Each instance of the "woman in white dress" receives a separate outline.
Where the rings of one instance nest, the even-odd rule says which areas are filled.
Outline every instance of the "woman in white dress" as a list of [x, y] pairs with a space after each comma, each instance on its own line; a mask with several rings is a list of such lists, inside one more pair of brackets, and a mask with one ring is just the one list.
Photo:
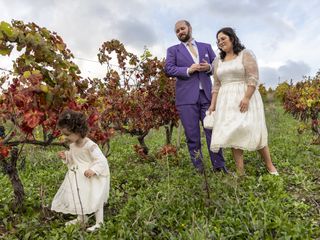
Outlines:
[[258, 150], [265, 162], [268, 172], [274, 175], [279, 175], [272, 162], [267, 142], [268, 135], [265, 120], [263, 103], [259, 91], [257, 90], [258, 82], [258, 66], [254, 54], [243, 46], [232, 28], [227, 27], [220, 30], [216, 33], [217, 42], [220, 52], [220, 56], [215, 59], [213, 63], [214, 75], [214, 84], [212, 92], [212, 100], [209, 108], [209, 112], [215, 111], [215, 120], [212, 133], [213, 133], [210, 148], [213, 152], [217, 152], [221, 148], [231, 148], [236, 164], [237, 171], [240, 175], [244, 174], [243, 151], [247, 150], [251, 151]]
[[77, 215], [77, 218], [66, 223], [66, 225], [81, 223], [85, 223], [88, 219], [86, 214], [95, 213], [96, 224], [86, 230], [93, 231], [99, 228], [103, 222], [103, 204], [108, 201], [110, 184], [110, 175], [108, 163], [106, 158], [96, 143], [86, 137], [88, 130], [87, 121], [83, 113], [67, 110], [60, 115], [58, 122], [58, 126], [71, 144], [69, 151], [59, 152], [59, 155], [68, 166], [68, 171], [63, 182], [55, 196], [52, 203], [51, 209], [55, 211], [65, 213]]

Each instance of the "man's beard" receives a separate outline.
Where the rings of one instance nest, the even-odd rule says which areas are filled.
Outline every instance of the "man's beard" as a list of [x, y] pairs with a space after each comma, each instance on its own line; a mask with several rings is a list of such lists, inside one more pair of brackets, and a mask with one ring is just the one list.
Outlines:
[[184, 42], [188, 42], [189, 41], [191, 37], [191, 33], [190, 29], [189, 29], [187, 34], [185, 35], [180, 36], [179, 39], [180, 41]]

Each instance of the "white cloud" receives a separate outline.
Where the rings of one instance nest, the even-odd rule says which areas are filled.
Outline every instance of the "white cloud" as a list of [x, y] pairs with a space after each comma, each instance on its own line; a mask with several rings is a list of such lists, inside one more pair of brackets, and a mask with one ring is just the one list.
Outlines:
[[301, 61], [296, 62], [290, 60], [285, 63], [286, 64], [279, 66], [281, 67], [260, 67], [260, 82], [264, 84], [266, 86], [274, 88], [280, 83], [285, 81], [290, 82], [290, 81], [295, 82], [303, 80], [304, 76], [308, 75], [309, 74], [311, 69], [310, 68], [305, 62]]
[[[320, 50], [318, 46], [320, 41], [320, 33], [317, 29], [320, 25], [320, 6], [316, 0], [310, 0], [306, 2], [295, 0], [284, 2], [273, 0], [232, 0], [228, 1], [220, 0], [201, 0], [189, 2], [178, 0], [156, 0], [152, 1], [144, 0], [90, 0], [12, 0], [8, 1], [0, 0], [1, 20], [8, 21], [15, 19], [32, 22], [56, 32], [62, 37], [76, 57], [97, 61], [98, 50], [103, 42], [116, 38], [122, 41], [128, 49], [138, 55], [142, 53], [145, 45], [158, 57], [163, 58], [166, 54], [166, 48], [178, 42], [173, 31], [174, 23], [180, 19], [189, 19], [193, 27], [193, 34], [197, 40], [211, 43], [216, 50], [215, 35], [218, 29], [225, 26], [230, 26], [236, 28], [239, 37], [246, 47], [253, 50], [259, 60], [261, 81], [266, 81], [266, 86], [278, 83], [278, 77], [292, 79], [299, 78], [303, 75], [314, 75], [320, 67], [319, 60]], [[75, 59], [85, 75], [94, 77], [103, 75], [104, 68], [99, 63]], [[1, 61], [0, 67], [8, 67], [11, 61]]]

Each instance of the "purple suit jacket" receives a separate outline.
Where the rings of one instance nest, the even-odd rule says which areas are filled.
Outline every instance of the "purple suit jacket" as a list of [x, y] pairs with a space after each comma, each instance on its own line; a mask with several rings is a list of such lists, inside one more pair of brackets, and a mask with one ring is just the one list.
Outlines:
[[[212, 85], [210, 77], [211, 73], [201, 72], [196, 72], [188, 76], [187, 72], [187, 68], [191, 66], [194, 62], [189, 52], [186, 48], [183, 43], [181, 43], [171, 47], [167, 49], [167, 54], [165, 67], [165, 71], [169, 76], [176, 77], [176, 105], [194, 104], [197, 103], [199, 96], [199, 82], [201, 81], [202, 86], [209, 101], [211, 101], [211, 91]], [[204, 59], [210, 64], [214, 61], [215, 55], [210, 44], [196, 42], [197, 47], [198, 49], [200, 62]]]

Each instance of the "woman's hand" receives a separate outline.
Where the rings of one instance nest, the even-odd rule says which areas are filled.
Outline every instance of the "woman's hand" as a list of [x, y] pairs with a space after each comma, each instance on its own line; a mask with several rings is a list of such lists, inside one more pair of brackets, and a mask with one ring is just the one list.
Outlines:
[[93, 171], [94, 170], [89, 169], [85, 171], [84, 174], [87, 178], [91, 178], [93, 176], [97, 174]]
[[215, 106], [211, 104], [209, 108], [208, 107], [209, 114], [210, 114], [215, 111]]
[[244, 97], [241, 101], [239, 105], [240, 109], [240, 112], [243, 113], [247, 111], [248, 111], [249, 103], [250, 99], [248, 97]]
[[58, 151], [58, 155], [61, 159], [66, 160], [66, 156], [64, 151], [60, 151], [59, 153]]

